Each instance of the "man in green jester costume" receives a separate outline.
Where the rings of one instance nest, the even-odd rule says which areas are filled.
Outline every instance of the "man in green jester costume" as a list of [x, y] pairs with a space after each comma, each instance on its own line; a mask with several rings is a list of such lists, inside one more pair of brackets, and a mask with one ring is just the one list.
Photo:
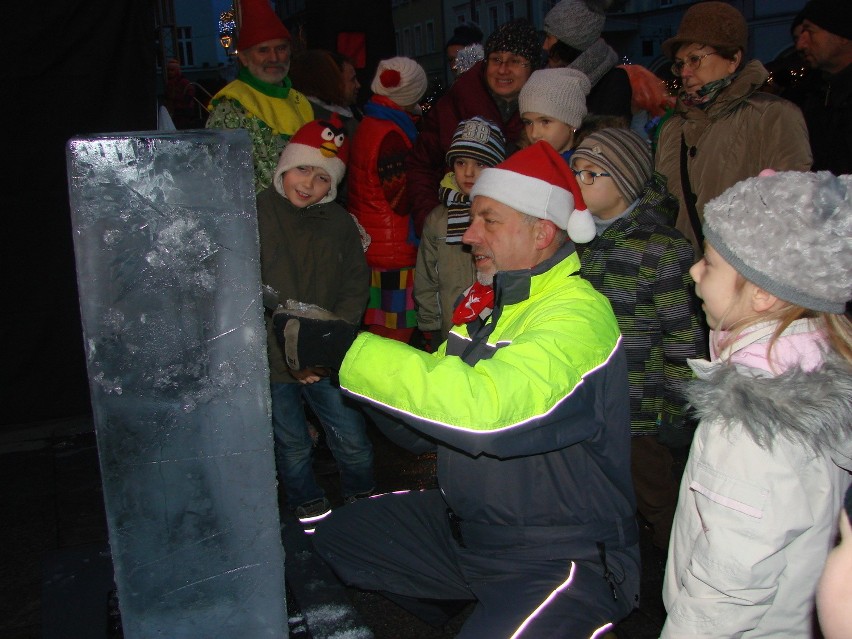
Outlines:
[[272, 9], [268, 0], [242, 0], [237, 55], [241, 65], [238, 77], [214, 95], [210, 104], [210, 114], [206, 123], [207, 128], [246, 129], [250, 135], [253, 151], [255, 193], [259, 193], [271, 184], [272, 176], [282, 151], [291, 137], [303, 124], [314, 119], [312, 107], [306, 96], [292, 89], [289, 76], [291, 34]]
[[367, 404], [385, 433], [417, 453], [436, 447], [439, 489], [382, 495], [343, 506], [316, 526], [313, 546], [347, 585], [380, 592], [438, 625], [448, 602], [476, 602], [458, 638], [534, 637], [593, 637], [629, 614], [638, 603], [640, 569], [637, 526], [631, 474], [627, 367], [618, 326], [608, 301], [579, 275], [580, 261], [566, 231], [570, 215], [586, 208], [572, 171], [547, 142], [537, 142], [482, 172], [472, 190], [471, 223], [462, 240], [472, 248], [478, 280], [463, 296], [448, 340], [431, 355], [403, 343], [346, 327], [344, 323], [279, 313], [275, 322], [290, 366], [337, 366], [342, 390]]

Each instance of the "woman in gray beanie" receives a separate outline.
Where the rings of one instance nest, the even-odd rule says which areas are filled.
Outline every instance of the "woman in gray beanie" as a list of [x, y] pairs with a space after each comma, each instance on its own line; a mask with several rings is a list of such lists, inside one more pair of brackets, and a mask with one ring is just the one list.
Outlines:
[[712, 1], [693, 4], [684, 15], [676, 35], [662, 44], [663, 53], [672, 60], [672, 72], [682, 80], [674, 114], [660, 127], [654, 168], [666, 177], [669, 190], [678, 198], [680, 205], [676, 226], [691, 242], [698, 258], [702, 251], [701, 224], [704, 205], [736, 182], [756, 175], [763, 169], [808, 171], [811, 167], [812, 158], [805, 121], [798, 107], [784, 99], [760, 90], [768, 78], [768, 72], [758, 60], [744, 61], [748, 30], [744, 16], [727, 2]]
[[632, 119], [631, 100], [632, 94], [630, 80], [626, 72], [618, 66], [620, 57], [601, 37], [606, 18], [605, 12], [612, 0], [561, 0], [546, 14], [543, 27], [546, 35], [543, 45], [547, 58], [547, 67], [567, 67], [577, 69], [589, 77], [592, 87], [586, 101], [589, 115], [612, 115], [624, 117], [628, 123]]
[[834, 536], [852, 466], [852, 322], [843, 310], [852, 293], [852, 175], [836, 177], [828, 172], [770, 172], [735, 184], [705, 206], [704, 231], [707, 242], [704, 257], [690, 269], [711, 330], [710, 360], [689, 360], [697, 379], [687, 387], [686, 396], [699, 421], [682, 480], [664, 580], [663, 599], [668, 614], [661, 637], [813, 637], [814, 592]]

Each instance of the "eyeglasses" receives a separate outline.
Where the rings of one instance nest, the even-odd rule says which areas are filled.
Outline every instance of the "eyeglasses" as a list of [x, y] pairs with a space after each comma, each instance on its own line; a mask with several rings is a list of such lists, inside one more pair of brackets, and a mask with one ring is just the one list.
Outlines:
[[672, 64], [671, 69], [672, 73], [679, 78], [685, 65], [694, 71], [699, 69], [704, 58], [710, 55], [719, 54], [718, 52], [714, 51], [699, 56], [694, 54], [687, 56], [685, 60], [677, 60]]
[[596, 172], [589, 170], [572, 170], [572, 171], [579, 181], [586, 185], [590, 185], [594, 184], [596, 178], [601, 177], [611, 177], [611, 174], [603, 172]]
[[499, 67], [504, 65], [511, 70], [516, 70], [526, 68], [531, 66], [529, 62], [520, 57], [504, 58], [492, 55], [487, 58], [487, 61], [490, 66]]

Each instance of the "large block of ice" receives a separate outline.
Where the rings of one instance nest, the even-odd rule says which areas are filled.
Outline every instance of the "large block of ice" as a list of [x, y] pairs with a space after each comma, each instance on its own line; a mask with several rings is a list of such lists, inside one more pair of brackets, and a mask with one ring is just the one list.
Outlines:
[[260, 276], [258, 238], [250, 143], [245, 131], [207, 131], [178, 133], [132, 133], [73, 138], [67, 145], [68, 176], [83, 333], [111, 547], [124, 634], [127, 639], [186, 639], [287, 637], [284, 558], [279, 525]]

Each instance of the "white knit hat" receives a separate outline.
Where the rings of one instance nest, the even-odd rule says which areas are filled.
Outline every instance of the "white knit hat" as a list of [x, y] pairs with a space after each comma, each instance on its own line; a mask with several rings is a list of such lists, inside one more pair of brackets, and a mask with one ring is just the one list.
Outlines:
[[706, 241], [745, 278], [781, 299], [810, 310], [841, 314], [852, 295], [852, 175], [835, 176], [828, 172], [779, 172], [764, 171], [761, 175], [739, 182], [705, 205], [703, 229]]
[[292, 137], [282, 152], [273, 176], [273, 184], [277, 192], [285, 197], [281, 176], [285, 171], [298, 166], [320, 167], [328, 172], [332, 179], [331, 187], [328, 194], [317, 203], [330, 202], [336, 198], [338, 185], [344, 177], [349, 150], [349, 142], [343, 122], [335, 112], [329, 118], [314, 120], [303, 125]]
[[548, 142], [540, 141], [509, 156], [505, 161], [493, 168], [484, 169], [474, 184], [470, 195], [472, 199], [479, 195], [490, 197], [522, 213], [552, 221], [558, 227], [566, 230], [574, 242], [588, 242], [595, 237], [595, 226], [573, 173], [566, 162]]
[[418, 103], [427, 90], [427, 77], [425, 71], [415, 60], [405, 57], [394, 57], [379, 62], [371, 87], [373, 93], [387, 97], [395, 102], [399, 107], [407, 107]]
[[604, 0], [560, 0], [545, 16], [543, 26], [545, 33], [554, 36], [563, 43], [579, 51], [584, 51], [597, 41], [601, 35], [606, 19], [605, 10], [611, 2]]
[[566, 124], [575, 129], [579, 128], [587, 112], [586, 97], [591, 89], [591, 81], [582, 71], [568, 67], [541, 69], [533, 72], [522, 88], [519, 97], [519, 111], [521, 115], [531, 112], [543, 114]]

